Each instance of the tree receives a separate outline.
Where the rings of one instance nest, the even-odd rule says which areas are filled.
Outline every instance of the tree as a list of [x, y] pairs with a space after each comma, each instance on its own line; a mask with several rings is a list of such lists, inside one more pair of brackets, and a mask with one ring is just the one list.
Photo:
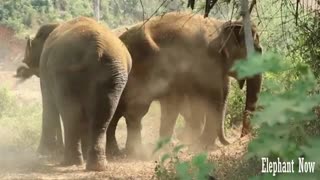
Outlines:
[[100, 19], [100, 0], [93, 0], [94, 15], [94, 16], [98, 22]]

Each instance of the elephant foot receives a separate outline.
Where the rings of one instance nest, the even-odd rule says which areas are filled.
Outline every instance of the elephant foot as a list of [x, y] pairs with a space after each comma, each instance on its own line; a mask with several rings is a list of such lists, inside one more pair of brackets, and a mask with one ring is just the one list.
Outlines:
[[89, 159], [86, 165], [86, 170], [93, 171], [104, 171], [106, 169], [107, 165], [107, 160], [104, 158], [99, 158], [101, 159], [91, 160]]
[[243, 125], [241, 133], [241, 137], [243, 137], [249, 134], [251, 130], [250, 121], [249, 121], [251, 114], [251, 112], [247, 110], [244, 112], [244, 114]]
[[151, 151], [152, 147], [150, 146], [151, 147], [146, 147], [142, 145], [138, 146], [137, 145], [135, 146], [130, 148], [126, 148], [124, 151], [127, 156], [128, 157], [132, 159], [143, 160], [148, 160], [151, 156], [152, 152]]
[[63, 145], [59, 146], [60, 145], [52, 145], [40, 144], [37, 150], [37, 153], [42, 156], [51, 156], [57, 154], [62, 154], [64, 150], [64, 149]]
[[198, 142], [187, 146], [188, 147], [188, 151], [190, 152], [197, 153], [195, 154], [209, 151], [217, 150], [219, 147], [215, 144], [207, 144], [205, 145], [204, 143]]
[[62, 161], [61, 166], [70, 166], [74, 165], [79, 166], [83, 165], [84, 163], [83, 157], [82, 156], [80, 157], [70, 157], [66, 158]]
[[201, 148], [206, 149], [215, 145], [215, 139], [216, 141], [217, 137], [214, 138], [213, 136], [205, 135], [204, 134], [200, 136], [199, 141], [199, 142], [195, 144], [198, 144]]
[[249, 134], [250, 132], [249, 128], [242, 128], [241, 134], [240, 138], [241, 136], [241, 138]]
[[197, 139], [195, 135], [193, 135], [197, 133], [192, 133], [182, 132], [178, 134], [177, 135], [177, 139], [184, 144], [190, 144], [194, 143]]
[[118, 146], [113, 146], [109, 147], [111, 146], [108, 147], [107, 145], [106, 152], [107, 157], [121, 156], [123, 154], [119, 148]]

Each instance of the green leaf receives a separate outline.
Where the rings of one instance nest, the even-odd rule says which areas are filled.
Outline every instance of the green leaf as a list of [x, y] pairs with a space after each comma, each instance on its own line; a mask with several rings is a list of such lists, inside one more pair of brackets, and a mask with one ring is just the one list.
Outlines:
[[210, 174], [213, 169], [213, 165], [209, 163], [208, 162], [207, 158], [207, 154], [201, 153], [202, 154], [198, 154], [192, 158], [192, 166], [197, 169], [196, 178], [197, 179], [203, 180], [207, 179], [209, 174]]
[[273, 99], [273, 101], [272, 105], [269, 106], [264, 109], [263, 111], [259, 112], [256, 113], [254, 119], [252, 120], [256, 125], [261, 126], [261, 124], [266, 123], [270, 126], [272, 126], [276, 124], [277, 123], [284, 123], [288, 122], [288, 119], [286, 114], [289, 109], [296, 104], [296, 102], [292, 100], [286, 100], [282, 99], [278, 98], [280, 99]]
[[177, 175], [179, 179], [188, 180], [192, 180], [192, 176], [189, 173], [190, 168], [190, 164], [187, 162], [181, 162], [183, 163], [178, 163], [176, 166]]
[[282, 71], [287, 68], [285, 67], [281, 61], [281, 60], [278, 55], [272, 54], [273, 53], [268, 53], [263, 55], [257, 54], [253, 54], [249, 56], [246, 60], [239, 60], [235, 62], [233, 68], [232, 66], [231, 71], [236, 71], [237, 73], [237, 77], [240, 79], [251, 77], [255, 75], [260, 74], [266, 72], [278, 72]]
[[161, 161], [161, 164], [165, 163], [166, 160], [170, 159], [171, 155], [170, 157], [170, 154], [167, 153], [165, 154], [161, 157], [160, 163]]
[[153, 150], [153, 154], [157, 152], [158, 151], [171, 142], [171, 138], [169, 137], [161, 139], [157, 142], [155, 149]]
[[185, 148], [185, 145], [177, 145], [179, 146], [175, 146], [172, 152], [175, 154], [177, 154], [181, 149]]

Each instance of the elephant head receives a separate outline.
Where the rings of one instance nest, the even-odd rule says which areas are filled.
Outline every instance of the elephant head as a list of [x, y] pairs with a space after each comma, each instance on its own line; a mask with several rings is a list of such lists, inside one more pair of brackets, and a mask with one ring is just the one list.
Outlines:
[[[223, 25], [220, 33], [218, 37], [209, 44], [209, 54], [214, 57], [220, 56], [222, 60], [223, 67], [225, 67], [225, 71], [228, 75], [237, 79], [241, 90], [246, 81], [247, 86], [246, 93], [246, 104], [244, 114], [243, 123], [242, 136], [246, 135], [249, 132], [250, 126], [248, 119], [248, 114], [256, 109], [256, 103], [258, 99], [258, 95], [260, 92], [262, 80], [262, 76], [261, 74], [245, 79], [238, 79], [236, 72], [231, 72], [230, 70], [236, 60], [242, 59], [246, 59], [247, 53], [245, 43], [244, 29], [242, 22], [237, 21], [235, 22], [227, 22]], [[257, 34], [255, 25], [252, 25], [252, 32], [254, 43], [255, 52], [262, 53], [262, 49], [259, 43], [259, 37]]]
[[46, 40], [49, 35], [59, 24], [48, 24], [41, 26], [35, 37], [32, 40], [28, 35], [27, 40], [24, 58], [22, 62], [26, 65], [18, 67], [15, 77], [23, 79], [27, 79], [31, 77], [33, 75], [39, 76], [39, 67], [40, 57], [42, 52], [43, 46]]

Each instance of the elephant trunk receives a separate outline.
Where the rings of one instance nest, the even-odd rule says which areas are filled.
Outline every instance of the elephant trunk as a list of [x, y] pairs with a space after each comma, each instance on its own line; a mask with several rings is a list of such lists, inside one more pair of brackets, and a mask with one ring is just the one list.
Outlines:
[[243, 120], [243, 126], [241, 136], [242, 137], [249, 133], [250, 129], [250, 125], [249, 118], [250, 114], [256, 109], [256, 104], [258, 100], [258, 96], [260, 92], [261, 88], [262, 80], [262, 75], [257, 75], [253, 77], [246, 79], [247, 83], [246, 98], [246, 103]]
[[38, 76], [39, 78], [39, 72], [38, 68], [30, 68], [25, 66], [21, 66], [17, 68], [16, 73], [14, 76], [14, 77], [19, 78], [25, 80], [29, 78], [34, 75]]

